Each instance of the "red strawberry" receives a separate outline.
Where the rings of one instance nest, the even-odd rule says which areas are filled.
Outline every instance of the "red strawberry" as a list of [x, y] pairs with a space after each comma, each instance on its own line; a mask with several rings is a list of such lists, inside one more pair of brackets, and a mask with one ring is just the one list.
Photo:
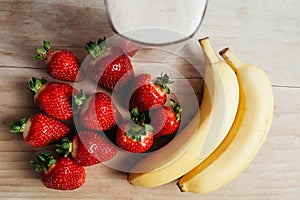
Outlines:
[[174, 82], [169, 80], [169, 76], [166, 74], [160, 76], [162, 77], [158, 77], [155, 79], [149, 74], [141, 74], [135, 78], [133, 87], [134, 91], [129, 101], [129, 109], [131, 110], [136, 107], [137, 107], [140, 112], [144, 111], [157, 108], [160, 107], [165, 104], [167, 100], [167, 96], [168, 95], [165, 95], [170, 93], [170, 88], [166, 85]]
[[81, 131], [76, 134], [71, 142], [68, 138], [64, 138], [57, 146], [58, 147], [56, 151], [59, 153], [64, 153], [65, 158], [70, 152], [74, 162], [79, 165], [84, 166], [89, 166], [93, 165], [110, 160], [112, 158], [116, 155], [116, 149], [105, 137], [100, 135], [96, 132], [92, 131]]
[[182, 110], [179, 104], [178, 104], [173, 100], [171, 98], [170, 102], [171, 106], [168, 107], [164, 106], [153, 111], [154, 112], [151, 116], [152, 122], [151, 124], [153, 125], [155, 131], [157, 131], [158, 132], [154, 134], [155, 139], [166, 135], [169, 135], [177, 131], [179, 127], [180, 123], [181, 113]]
[[137, 153], [141, 153], [146, 151], [152, 146], [154, 138], [153, 139], [152, 129], [149, 129], [145, 128], [149, 126], [142, 127], [133, 123], [129, 121], [127, 122], [123, 122], [118, 128], [116, 134], [116, 141], [119, 147], [127, 151]]
[[66, 136], [70, 133], [70, 127], [62, 122], [58, 120], [48, 116], [42, 113], [38, 113], [28, 118], [23, 118], [19, 120], [13, 122], [10, 127], [10, 131], [14, 133], [21, 132], [23, 133], [23, 137], [25, 142], [29, 145], [33, 147], [42, 147], [47, 145], [53, 142], [61, 139]]
[[73, 93], [79, 93], [72, 86], [66, 83], [53, 82], [47, 83], [46, 79], [39, 79], [34, 77], [28, 82], [28, 86], [31, 91], [35, 93], [34, 100], [37, 106], [50, 116], [60, 120], [67, 120], [73, 118], [72, 103], [72, 97]]
[[[82, 123], [87, 129], [94, 130], [104, 131], [113, 129], [121, 118], [121, 115], [117, 108], [114, 104], [110, 97], [106, 94], [101, 92], [96, 92], [93, 96], [89, 97], [87, 101], [84, 104], [81, 109], [80, 118]], [[82, 100], [78, 100], [80, 101], [84, 101], [82, 97], [78, 97]], [[75, 96], [75, 99], [77, 99], [77, 96]]]
[[102, 87], [110, 91], [112, 91], [117, 88], [121, 88], [126, 85], [133, 76], [134, 76], [131, 62], [127, 55], [123, 51], [120, 47], [114, 47], [106, 48], [106, 41], [105, 37], [104, 39], [99, 39], [97, 45], [94, 41], [89, 41], [86, 45], [86, 49], [89, 53], [94, 59], [87, 67], [87, 72], [91, 78], [95, 81]]
[[35, 56], [35, 59], [39, 60], [44, 59], [46, 60], [46, 65], [48, 74], [54, 78], [59, 80], [66, 81], [74, 82], [75, 81], [79, 81], [83, 80], [83, 75], [80, 71], [80, 65], [79, 65], [76, 57], [75, 56], [71, 51], [67, 50], [55, 50], [57, 51], [52, 50], [49, 42], [45, 41], [42, 43], [44, 44], [44, 48], [38, 48], [37, 51], [38, 56]]
[[45, 152], [41, 152], [37, 157], [35, 161], [31, 161], [32, 165], [37, 172], [42, 172], [42, 176], [41, 179], [43, 184], [48, 188], [56, 189], [61, 190], [73, 190], [78, 188], [82, 186], [85, 181], [86, 177], [85, 169], [83, 167], [76, 164], [69, 158], [65, 157], [57, 159], [54, 159], [51, 153]]
[[127, 151], [137, 153], [141, 153], [146, 151], [149, 150], [152, 145], [154, 140], [153, 135], [153, 128], [150, 124], [145, 124], [144, 121], [145, 117], [143, 113], [138, 113], [137, 108], [136, 108], [132, 110], [132, 114], [131, 115], [132, 121], [125, 121], [119, 125], [119, 126], [116, 133], [116, 141], [119, 147]]
[[133, 57], [137, 52], [139, 50], [136, 45], [132, 42], [128, 40], [122, 38], [121, 41], [121, 45], [124, 52], [131, 57]]

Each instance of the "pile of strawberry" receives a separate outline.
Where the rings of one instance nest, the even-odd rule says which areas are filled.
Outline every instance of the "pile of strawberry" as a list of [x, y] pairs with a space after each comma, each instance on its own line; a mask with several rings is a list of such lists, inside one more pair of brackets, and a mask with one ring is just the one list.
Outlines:
[[[36, 59], [45, 59], [46, 67], [48, 74], [57, 81], [50, 82], [43, 78], [33, 77], [28, 83], [28, 87], [34, 94], [35, 105], [39, 108], [39, 112], [29, 117], [14, 121], [10, 125], [10, 132], [23, 133], [24, 141], [32, 147], [37, 148], [52, 145], [56, 148], [55, 152], [42, 152], [31, 162], [36, 172], [42, 172], [41, 177], [42, 183], [49, 188], [63, 190], [73, 190], [82, 186], [86, 178], [85, 167], [93, 165], [110, 160], [120, 151], [126, 151], [140, 153], [148, 151], [156, 138], [160, 138], [164, 136], [174, 134], [178, 129], [180, 124], [181, 108], [173, 99], [169, 100], [170, 107], [166, 105], [170, 91], [168, 84], [172, 83], [166, 73], [155, 79], [149, 74], [142, 74], [135, 76], [131, 61], [128, 56], [134, 56], [138, 49], [132, 49], [132, 43], [121, 40], [121, 48], [116, 46], [107, 48], [105, 39], [98, 39], [98, 43], [89, 40], [85, 47], [93, 59], [85, 68], [81, 68], [75, 55], [70, 50], [52, 50], [49, 42], [44, 42], [44, 47], [37, 50]], [[91, 78], [99, 86], [110, 92], [129, 94], [127, 107], [130, 117], [129, 119], [123, 117], [109, 95], [102, 92], [96, 92], [88, 97], [83, 90], [72, 87], [73, 82], [82, 81], [87, 77]], [[82, 126], [75, 128], [75, 115]]]

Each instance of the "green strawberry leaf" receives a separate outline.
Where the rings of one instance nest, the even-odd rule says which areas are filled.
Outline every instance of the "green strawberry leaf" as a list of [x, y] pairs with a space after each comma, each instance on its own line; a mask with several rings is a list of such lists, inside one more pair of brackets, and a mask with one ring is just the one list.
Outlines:
[[171, 84], [175, 82], [176, 81], [172, 81], [168, 78], [170, 77], [165, 73], [164, 75], [162, 72], [160, 77], [158, 77], [151, 82], [156, 85], [157, 85], [163, 89], [164, 89], [164, 90], [166, 94], [170, 94], [170, 90], [168, 86], [168, 84]]
[[95, 59], [102, 55], [106, 50], [106, 38], [104, 37], [103, 39], [99, 38], [97, 43], [91, 40], [85, 45], [85, 48], [91, 56]]
[[52, 154], [49, 152], [41, 152], [36, 158], [36, 160], [32, 160], [31, 163], [32, 166], [36, 172], [47, 171], [51, 168], [50, 167], [56, 164], [56, 161]]
[[180, 105], [179, 104], [174, 101], [176, 100], [170, 99], [170, 104], [173, 110], [176, 114], [176, 122], [178, 122], [181, 118], [182, 109]]
[[56, 152], [59, 154], [63, 154], [64, 157], [66, 157], [72, 152], [73, 144], [72, 146], [72, 141], [70, 141], [68, 137], [66, 137], [62, 139], [59, 143], [54, 146], [58, 147], [56, 148]]

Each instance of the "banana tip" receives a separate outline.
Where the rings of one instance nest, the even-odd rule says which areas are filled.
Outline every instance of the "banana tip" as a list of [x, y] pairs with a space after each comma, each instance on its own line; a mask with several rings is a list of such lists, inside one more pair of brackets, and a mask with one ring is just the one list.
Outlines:
[[182, 184], [179, 183], [179, 180], [176, 184], [180, 191], [182, 192], [186, 192], [186, 191]]
[[209, 36], [208, 36], [198, 39], [199, 42], [205, 40], [209, 39]]
[[221, 55], [230, 50], [229, 47], [225, 47], [227, 48], [223, 48], [220, 52], [219, 50], [219, 55]]

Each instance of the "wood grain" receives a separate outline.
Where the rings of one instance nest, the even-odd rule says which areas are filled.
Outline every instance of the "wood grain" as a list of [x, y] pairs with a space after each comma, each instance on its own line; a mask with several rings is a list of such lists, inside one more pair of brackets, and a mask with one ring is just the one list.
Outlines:
[[[107, 21], [104, 2], [97, 0], [82, 1], [78, 0], [23, 0], [0, 0], [0, 141], [0, 199], [123, 199], [173, 199], [177, 200], [184, 199], [194, 200], [198, 199], [249, 200], [297, 200], [300, 195], [300, 129], [299, 125], [300, 109], [299, 99], [300, 95], [300, 68], [298, 60], [298, 48], [300, 44], [300, 29], [299, 0], [288, 0], [284, 2], [277, 0], [255, 1], [247, 0], [243, 1], [209, 0], [208, 8], [202, 25], [194, 37], [195, 41], [199, 38], [209, 35], [216, 52], [224, 47], [229, 46], [235, 54], [245, 61], [262, 67], [267, 73], [272, 81], [275, 99], [275, 110], [273, 122], [267, 140], [255, 159], [246, 170], [231, 183], [220, 189], [208, 194], [200, 195], [189, 193], [181, 193], [174, 182], [152, 189], [141, 188], [130, 185], [126, 179], [126, 173], [111, 169], [102, 164], [86, 168], [88, 176], [86, 182], [82, 188], [74, 191], [58, 191], [46, 189], [39, 179], [39, 175], [32, 170], [29, 162], [40, 150], [51, 150], [51, 146], [36, 150], [23, 143], [22, 135], [9, 133], [8, 128], [3, 122], [8, 122], [14, 119], [30, 115], [38, 111], [32, 100], [32, 94], [26, 89], [26, 82], [33, 76], [47, 76], [43, 62], [32, 60], [35, 53], [35, 48], [41, 46], [43, 40], [50, 40], [54, 48], [66, 48], [72, 50], [78, 57], [80, 61], [84, 60], [87, 54], [84, 49], [85, 44], [89, 39], [96, 40], [101, 36], [110, 37], [113, 33]], [[183, 59], [173, 58], [168, 63], [176, 72], [185, 76], [200, 97], [203, 80], [200, 74]], [[204, 59], [199, 59], [198, 50], [196, 53], [190, 52], [184, 52], [196, 65], [200, 66], [204, 65]], [[182, 87], [181, 78], [172, 73], [177, 83], [173, 86], [175, 90], [185, 91]], [[190, 96], [186, 95], [187, 101]]]

